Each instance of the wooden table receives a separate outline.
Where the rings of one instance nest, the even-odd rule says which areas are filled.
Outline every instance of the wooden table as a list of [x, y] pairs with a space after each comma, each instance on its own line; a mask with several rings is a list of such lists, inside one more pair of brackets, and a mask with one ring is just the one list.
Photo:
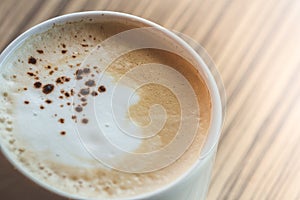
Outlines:
[[[227, 114], [217, 156], [208, 197], [209, 200], [237, 199], [272, 199], [285, 200], [300, 199], [300, 72], [300, 1], [296, 0], [165, 0], [104, 0], [98, 1], [74, 0], [70, 1], [66, 0], [0, 0], [0, 47], [1, 51], [17, 36], [30, 27], [52, 17], [71, 12], [89, 10], [107, 10], [120, 11], [140, 16], [158, 23], [172, 30], [178, 31], [188, 35], [204, 46], [213, 59], [223, 79], [227, 95]], [[60, 199], [39, 188], [34, 197], [30, 188], [19, 188], [8, 180], [1, 179], [0, 184], [1, 196], [5, 193], [10, 200], [18, 199], [15, 193], [33, 199]], [[2, 157], [1, 168], [7, 166]], [[10, 191], [9, 183], [17, 190]], [[10, 176], [15, 176], [13, 169]], [[20, 183], [28, 181], [21, 179]], [[1, 178], [4, 172], [0, 171]]]

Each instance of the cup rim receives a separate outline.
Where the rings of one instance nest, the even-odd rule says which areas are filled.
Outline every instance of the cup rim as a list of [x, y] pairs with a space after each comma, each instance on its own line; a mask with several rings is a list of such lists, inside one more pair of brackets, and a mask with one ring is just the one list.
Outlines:
[[[221, 100], [217, 85], [212, 74], [207, 65], [198, 53], [182, 39], [174, 33], [158, 24], [143, 18], [134, 15], [121, 12], [109, 11], [85, 11], [83, 12], [76, 12], [59, 16], [49, 19], [34, 26], [20, 35], [9, 44], [2, 52], [0, 56], [0, 65], [11, 52], [31, 36], [44, 30], [54, 24], [63, 24], [67, 22], [73, 22], [79, 19], [89, 17], [98, 17], [102, 15], [106, 15], [126, 18], [130, 20], [135, 20], [158, 30], [162, 32], [171, 39], [177, 42], [190, 56], [191, 54], [193, 60], [201, 65], [201, 71], [197, 70], [202, 75], [209, 90], [212, 104], [211, 121], [208, 131], [205, 143], [202, 147], [202, 150], [198, 159], [192, 166], [174, 181], [156, 190], [133, 197], [134, 199], [147, 198], [153, 197], [166, 191], [173, 187], [182, 181], [198, 167], [201, 163], [215, 148], [217, 146], [221, 131], [222, 123], [222, 107]], [[10, 152], [0, 146], [1, 150], [5, 156], [10, 162], [19, 171], [28, 178], [44, 188], [54, 193], [64, 197], [77, 199], [82, 197], [65, 192], [54, 187], [39, 180], [22, 167], [20, 163], [16, 161], [10, 156]], [[127, 198], [122, 198], [121, 200], [130, 200]]]

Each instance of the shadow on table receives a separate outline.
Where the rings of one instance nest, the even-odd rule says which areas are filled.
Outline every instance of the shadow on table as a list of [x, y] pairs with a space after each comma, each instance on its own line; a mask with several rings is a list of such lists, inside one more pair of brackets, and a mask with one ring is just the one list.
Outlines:
[[66, 200], [66, 199], [56, 195], [44, 189], [37, 185], [33, 182], [28, 179], [12, 166], [3, 155], [0, 151], [0, 189], [1, 199], [14, 200], [26, 199], [37, 200], [41, 199], [46, 200]]

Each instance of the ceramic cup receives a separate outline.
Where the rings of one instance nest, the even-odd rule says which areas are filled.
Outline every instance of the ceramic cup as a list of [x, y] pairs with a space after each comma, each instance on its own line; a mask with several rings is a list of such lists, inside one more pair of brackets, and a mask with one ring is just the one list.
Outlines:
[[[210, 127], [208, 131], [208, 135], [198, 160], [184, 175], [180, 177], [174, 182], [153, 192], [135, 197], [129, 199], [158, 200], [198, 200], [205, 199], [208, 191], [211, 173], [217, 149], [223, 119], [221, 97], [217, 86], [216, 81], [207, 65], [198, 53], [182, 39], [172, 32], [164, 28], [159, 25], [142, 18], [128, 14], [108, 11], [91, 11], [68, 14], [54, 18], [35, 26], [21, 35], [10, 44], [2, 53], [0, 57], [0, 67], [7, 56], [11, 54], [15, 48], [24, 43], [28, 38], [45, 31], [51, 28], [55, 24], [62, 24], [79, 21], [87, 21], [92, 20], [98, 22], [108, 21], [112, 19], [116, 20], [122, 23], [133, 23], [144, 28], [137, 35], [143, 34], [147, 35], [148, 40], [142, 42], [142, 48], [159, 48], [174, 51], [184, 57], [193, 64], [196, 69], [203, 77], [209, 90], [211, 97], [212, 111]], [[13, 165], [30, 179], [39, 185], [57, 194], [67, 198], [78, 199], [81, 198], [75, 194], [70, 194], [59, 190], [33, 177], [19, 164], [12, 159], [10, 153], [5, 147], [1, 145], [3, 154], [11, 161]]]

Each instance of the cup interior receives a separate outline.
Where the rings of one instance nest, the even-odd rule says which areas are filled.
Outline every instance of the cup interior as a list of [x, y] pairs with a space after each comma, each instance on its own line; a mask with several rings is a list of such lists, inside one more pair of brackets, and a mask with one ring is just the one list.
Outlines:
[[[91, 23], [116, 21], [122, 23], [133, 26], [149, 28], [142, 31], [141, 34], [146, 34], [153, 39], [152, 43], [159, 44], [165, 48], [166, 47], [171, 51], [176, 51], [194, 65], [198, 72], [201, 74], [205, 81], [210, 92], [211, 96], [212, 109], [211, 122], [207, 138], [198, 161], [194, 166], [175, 182], [149, 194], [140, 195], [134, 198], [139, 199], [145, 199], [156, 195], [171, 188], [176, 184], [178, 184], [199, 165], [201, 165], [201, 160], [205, 159], [208, 156], [218, 143], [222, 122], [222, 109], [220, 97], [214, 78], [206, 64], [203, 60], [189, 45], [176, 35], [170, 31], [154, 23], [142, 18], [127, 14], [107, 11], [92, 11], [86, 12], [74, 13], [54, 18], [44, 22], [30, 29], [21, 35], [16, 39], [4, 50], [0, 56], [0, 67], [10, 54], [12, 52], [22, 44], [30, 37], [36, 34], [44, 32], [53, 27], [53, 25], [77, 22], [82, 22]], [[2, 147], [2, 151], [5, 155], [16, 167], [20, 171], [33, 181], [45, 188], [55, 193], [68, 198], [80, 198], [78, 196], [61, 191], [42, 182], [34, 178], [27, 171], [22, 168], [22, 166], [11, 157], [9, 151]]]

